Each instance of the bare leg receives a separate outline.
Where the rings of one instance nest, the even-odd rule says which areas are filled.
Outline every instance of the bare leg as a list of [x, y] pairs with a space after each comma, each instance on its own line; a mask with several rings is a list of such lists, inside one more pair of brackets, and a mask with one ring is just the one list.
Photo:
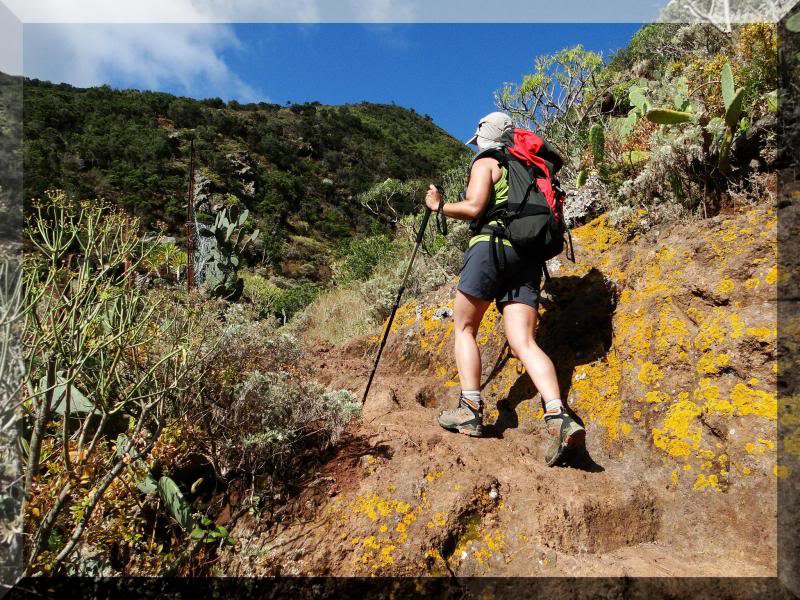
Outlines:
[[551, 360], [535, 342], [534, 334], [538, 316], [537, 312], [533, 307], [517, 302], [509, 302], [503, 306], [503, 315], [504, 327], [510, 348], [523, 364], [537, 389], [541, 394], [544, 401], [560, 398], [559, 387], [555, 368]]
[[462, 390], [479, 390], [481, 374], [481, 356], [475, 338], [483, 316], [492, 301], [475, 298], [457, 290], [455, 302], [454, 319], [455, 324], [454, 331], [455, 356]]

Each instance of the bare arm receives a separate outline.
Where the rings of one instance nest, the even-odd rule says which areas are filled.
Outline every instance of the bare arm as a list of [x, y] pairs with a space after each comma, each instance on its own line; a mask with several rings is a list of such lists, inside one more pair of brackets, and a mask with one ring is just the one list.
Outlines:
[[[495, 182], [499, 180], [501, 173], [499, 166], [496, 160], [488, 157], [477, 160], [473, 165], [465, 200], [458, 202], [444, 204], [442, 211], [445, 216], [465, 220], [472, 220], [484, 211], [491, 197], [493, 187]], [[425, 198], [426, 206], [435, 212], [439, 207], [439, 203], [443, 201], [441, 194], [436, 190], [435, 186], [431, 185]]]

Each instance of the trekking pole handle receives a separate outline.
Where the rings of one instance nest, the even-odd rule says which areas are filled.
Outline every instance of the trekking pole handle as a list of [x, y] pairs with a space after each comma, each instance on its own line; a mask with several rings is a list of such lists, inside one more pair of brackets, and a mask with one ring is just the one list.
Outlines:
[[430, 208], [426, 207], [424, 215], [416, 237], [415, 244], [421, 244], [423, 240], [425, 232], [427, 228], [430, 217], [432, 212]]

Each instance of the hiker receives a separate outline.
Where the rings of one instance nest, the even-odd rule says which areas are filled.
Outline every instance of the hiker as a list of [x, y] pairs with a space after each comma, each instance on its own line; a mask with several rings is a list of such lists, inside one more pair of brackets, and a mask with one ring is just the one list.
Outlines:
[[[461, 389], [458, 408], [440, 411], [438, 422], [443, 428], [479, 438], [482, 434], [483, 402], [481, 396], [481, 359], [476, 337], [482, 318], [493, 300], [503, 318], [504, 327], [510, 349], [523, 364], [544, 401], [546, 429], [554, 439], [553, 447], [547, 451], [546, 462], [550, 465], [556, 464], [563, 456], [568, 447], [583, 444], [585, 429], [565, 411], [561, 398], [555, 369], [551, 360], [536, 343], [534, 335], [537, 322], [540, 285], [544, 260], [517, 250], [508, 240], [474, 230], [465, 254], [456, 293], [454, 316], [455, 326], [454, 332], [455, 354]], [[439, 211], [447, 217], [478, 222], [488, 209], [508, 201], [510, 188], [509, 168], [502, 165], [498, 153], [513, 145], [515, 132], [511, 119], [503, 112], [494, 112], [481, 119], [474, 135], [467, 143], [478, 147], [479, 151], [471, 166], [466, 193], [460, 202], [445, 203], [441, 193], [431, 184], [424, 201], [431, 211]], [[503, 260], [497, 258], [498, 247]]]

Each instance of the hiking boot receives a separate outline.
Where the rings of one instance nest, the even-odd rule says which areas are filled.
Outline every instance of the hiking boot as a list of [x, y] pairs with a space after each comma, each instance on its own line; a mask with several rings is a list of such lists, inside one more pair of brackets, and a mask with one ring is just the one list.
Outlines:
[[476, 403], [462, 396], [457, 408], [441, 411], [438, 417], [439, 424], [444, 428], [451, 431], [456, 431], [470, 436], [479, 437], [483, 435], [482, 422], [482, 403]]
[[585, 429], [568, 414], [564, 411], [551, 415], [545, 415], [545, 422], [548, 433], [554, 438], [551, 446], [546, 453], [545, 459], [547, 466], [554, 466], [563, 460], [572, 450], [583, 447], [585, 443]]

